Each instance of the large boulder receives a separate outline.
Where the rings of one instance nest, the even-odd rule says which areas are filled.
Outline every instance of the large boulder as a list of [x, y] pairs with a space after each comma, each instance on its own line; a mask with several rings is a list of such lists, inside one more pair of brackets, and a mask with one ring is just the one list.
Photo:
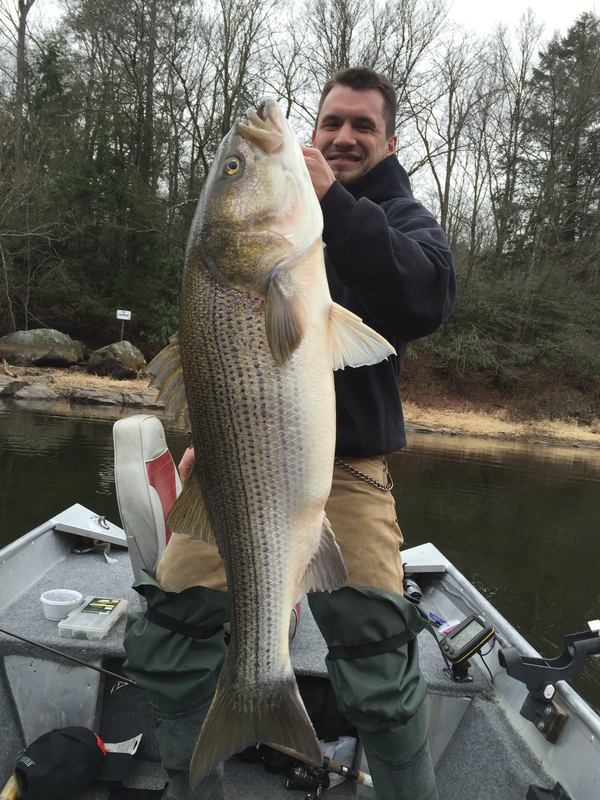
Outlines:
[[84, 347], [82, 343], [73, 339], [69, 336], [53, 329], [35, 329], [27, 331], [18, 331], [0, 338], [0, 358], [5, 359], [8, 363], [21, 366], [42, 366], [67, 367], [82, 361], [84, 357]]
[[128, 341], [121, 341], [101, 348], [93, 352], [90, 357], [87, 368], [90, 373], [102, 376], [106, 376], [122, 380], [136, 378], [138, 374], [145, 366], [146, 362], [142, 353]]

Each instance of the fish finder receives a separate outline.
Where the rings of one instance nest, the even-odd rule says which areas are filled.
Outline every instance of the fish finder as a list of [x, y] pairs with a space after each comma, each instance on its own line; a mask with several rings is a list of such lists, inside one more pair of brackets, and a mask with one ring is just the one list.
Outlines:
[[495, 629], [486, 619], [479, 615], [473, 614], [464, 620], [443, 636], [440, 642], [440, 646], [447, 659], [454, 665], [465, 661], [494, 635]]

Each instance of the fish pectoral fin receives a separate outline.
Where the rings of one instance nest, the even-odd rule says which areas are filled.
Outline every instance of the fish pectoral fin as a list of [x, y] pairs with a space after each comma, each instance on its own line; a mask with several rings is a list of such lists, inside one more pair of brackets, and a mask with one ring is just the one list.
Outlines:
[[288, 362], [301, 342], [307, 325], [308, 311], [304, 302], [300, 296], [290, 288], [286, 279], [286, 273], [282, 270], [274, 276], [270, 283], [266, 298], [265, 313], [265, 320], [266, 334], [271, 352], [277, 364], [283, 366]]
[[166, 412], [173, 415], [177, 419], [180, 415], [184, 416], [186, 426], [189, 426], [189, 413], [181, 363], [178, 335], [174, 334], [170, 339], [169, 345], [159, 352], [146, 368], [153, 376], [149, 386], [160, 388], [156, 399], [164, 402]]
[[347, 366], [356, 367], [375, 364], [396, 353], [395, 349], [385, 338], [368, 326], [364, 324], [358, 316], [336, 303], [331, 304], [329, 333], [333, 370], [343, 369]]
[[299, 694], [295, 680], [292, 675], [289, 679], [275, 682], [263, 696], [239, 696], [230, 685], [219, 682], [213, 701], [203, 725], [190, 765], [190, 784], [193, 789], [209, 771], [220, 762], [258, 742], [277, 744], [290, 749], [315, 766], [321, 766], [323, 759], [314, 729]]
[[196, 539], [201, 539], [216, 546], [216, 541], [202, 493], [200, 483], [195, 470], [192, 470], [184, 485], [183, 489], [167, 516], [166, 523], [173, 532], [186, 534]]
[[305, 575], [303, 585], [304, 591], [332, 591], [346, 585], [348, 576], [343, 557], [328, 519], [324, 516], [321, 539], [318, 550], [308, 566]]

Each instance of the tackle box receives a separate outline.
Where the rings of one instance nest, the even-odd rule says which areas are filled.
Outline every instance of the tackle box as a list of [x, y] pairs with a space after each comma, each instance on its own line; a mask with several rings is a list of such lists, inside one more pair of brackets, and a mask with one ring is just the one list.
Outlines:
[[128, 605], [126, 600], [112, 598], [87, 596], [80, 606], [74, 610], [63, 620], [58, 623], [59, 636], [64, 637], [86, 638], [90, 640], [99, 640], [105, 637], [119, 618], [127, 612]]

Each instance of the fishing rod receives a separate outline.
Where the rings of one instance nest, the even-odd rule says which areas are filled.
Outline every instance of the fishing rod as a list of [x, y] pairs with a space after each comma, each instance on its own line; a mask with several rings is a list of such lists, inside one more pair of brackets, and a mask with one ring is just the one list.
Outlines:
[[[267, 746], [294, 758], [298, 761], [289, 771], [285, 788], [315, 791], [318, 798], [329, 786], [329, 774], [335, 774], [366, 786], [373, 787], [371, 775], [360, 770], [356, 770], [339, 763], [332, 759], [324, 756], [322, 765], [317, 767], [306, 762], [306, 757], [294, 749], [277, 744], [271, 743]], [[313, 795], [308, 794], [306, 800]]]
[[[366, 786], [373, 786], [371, 776], [364, 772], [350, 768], [336, 762], [332, 759], [325, 757], [322, 766], [315, 767], [306, 763], [303, 756], [295, 750], [278, 745], [270, 745], [280, 751], [294, 756], [300, 762], [292, 770], [287, 785], [289, 789], [316, 789], [318, 797], [329, 784], [328, 774], [333, 773]], [[121, 682], [137, 688], [142, 688], [135, 681], [44, 644], [4, 628], [0, 627], [1, 633], [100, 673], [117, 679]], [[9, 781], [3, 791], [0, 800], [14, 800], [14, 793], [15, 785]]]
[[20, 787], [18, 781], [16, 777], [13, 773], [0, 793], [0, 800], [18, 800], [20, 793]]
[[0, 627], [0, 633], [2, 633], [39, 648], [74, 662], [80, 665], [117, 679], [122, 682], [137, 688], [141, 688], [136, 682], [123, 676], [106, 669], [90, 663], [54, 648], [36, 641], [29, 638]]
[[286, 789], [299, 789], [311, 792], [306, 799], [311, 798], [314, 790], [316, 798], [320, 796], [328, 789], [330, 783], [329, 774], [336, 774], [362, 785], [373, 787], [372, 779], [370, 775], [360, 770], [356, 770], [339, 763], [325, 756], [321, 767], [315, 767], [304, 762], [299, 762], [289, 771], [286, 783]]

